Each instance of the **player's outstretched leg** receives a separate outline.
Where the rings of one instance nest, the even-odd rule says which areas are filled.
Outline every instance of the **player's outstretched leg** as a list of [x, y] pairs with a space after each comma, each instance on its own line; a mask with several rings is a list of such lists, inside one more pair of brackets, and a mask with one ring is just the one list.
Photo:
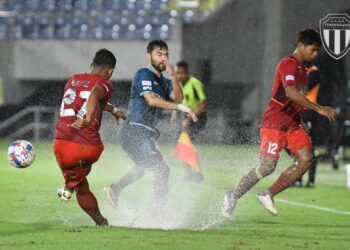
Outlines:
[[225, 196], [224, 197], [222, 204], [221, 213], [223, 217], [230, 218], [232, 215], [238, 200], [233, 194], [232, 190], [231, 192], [227, 192]]
[[88, 182], [86, 178], [78, 185], [73, 189], [76, 191], [76, 195], [78, 203], [83, 210], [93, 219], [98, 226], [106, 226], [108, 225], [108, 221], [101, 215], [96, 198], [95, 197], [91, 191], [90, 191]]
[[257, 195], [257, 199], [260, 204], [271, 214], [273, 215], [277, 215], [278, 213], [277, 209], [275, 208], [273, 198], [269, 192], [267, 191], [263, 191], [265, 192], [262, 192]]
[[272, 214], [277, 214], [277, 210], [273, 206], [273, 197], [284, 190], [288, 188], [306, 172], [310, 166], [312, 158], [312, 154], [311, 149], [307, 147], [304, 147], [296, 152], [297, 163], [294, 164], [285, 170], [275, 182], [269, 188], [262, 192], [258, 194], [258, 201]]
[[146, 171], [145, 167], [142, 165], [135, 165], [132, 169], [125, 174], [117, 183], [114, 183], [105, 187], [106, 195], [107, 200], [108, 200], [112, 207], [117, 208], [118, 198], [122, 190], [131, 184], [143, 177]]
[[309, 171], [309, 179], [306, 185], [307, 188], [314, 188], [315, 186], [315, 182], [316, 170], [318, 162], [318, 160], [317, 155], [316, 157], [313, 150], [313, 157]]
[[167, 201], [168, 193], [169, 178], [170, 170], [167, 164], [162, 160], [161, 160], [157, 162], [157, 164], [152, 168], [154, 175], [154, 188], [155, 204], [156, 214], [162, 217], [164, 214], [164, 209]]
[[260, 167], [252, 169], [247, 173], [243, 177], [239, 183], [236, 188], [226, 194], [223, 201], [222, 208], [221, 212], [223, 217], [231, 217], [234, 209], [238, 200], [256, 184], [260, 179], [269, 175], [275, 170], [277, 163], [278, 159], [274, 158], [266, 157], [261, 157], [261, 163]]

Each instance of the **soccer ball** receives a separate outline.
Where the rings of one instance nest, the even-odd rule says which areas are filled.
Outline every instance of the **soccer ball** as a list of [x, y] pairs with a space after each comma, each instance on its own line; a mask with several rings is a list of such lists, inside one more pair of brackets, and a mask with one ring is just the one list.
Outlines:
[[60, 200], [69, 201], [67, 200], [71, 199], [73, 192], [74, 191], [68, 188], [64, 187], [62, 188], [61, 188], [57, 190], [57, 195], [62, 199]]
[[11, 164], [12, 165], [17, 168], [26, 168], [28, 167], [34, 162], [35, 158], [35, 150], [31, 143], [27, 141], [21, 140], [17, 140], [19, 141], [15, 141], [9, 146], [8, 151], [8, 158]]

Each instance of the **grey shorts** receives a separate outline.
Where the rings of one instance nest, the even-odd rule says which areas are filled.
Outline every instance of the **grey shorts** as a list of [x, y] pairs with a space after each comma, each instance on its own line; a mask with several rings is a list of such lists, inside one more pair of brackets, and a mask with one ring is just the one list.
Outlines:
[[124, 124], [121, 130], [120, 138], [121, 140], [121, 145], [124, 150], [129, 156], [136, 164], [142, 164], [147, 167], [151, 167], [158, 162], [163, 160], [162, 156], [160, 152], [156, 143], [156, 139], [158, 138], [159, 134], [151, 131], [146, 128], [136, 125]]

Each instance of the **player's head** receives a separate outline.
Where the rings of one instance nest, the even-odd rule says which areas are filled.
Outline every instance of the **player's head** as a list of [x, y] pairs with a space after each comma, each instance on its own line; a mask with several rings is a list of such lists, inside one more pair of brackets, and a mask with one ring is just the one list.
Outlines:
[[176, 72], [178, 80], [182, 83], [184, 83], [188, 80], [189, 76], [189, 67], [187, 62], [185, 61], [179, 61], [176, 66]]
[[311, 29], [303, 29], [298, 32], [297, 37], [296, 45], [297, 47], [297, 51], [300, 55], [304, 62], [310, 62], [315, 59], [318, 55], [319, 50], [322, 44], [320, 35], [317, 30]]
[[92, 70], [94, 73], [99, 75], [104, 78], [108, 79], [112, 76], [114, 68], [115, 68], [116, 64], [116, 59], [113, 53], [106, 49], [101, 49], [96, 52], [92, 62], [91, 64]]
[[147, 56], [150, 63], [154, 68], [160, 72], [164, 71], [166, 69], [166, 65], [165, 62], [167, 62], [169, 58], [168, 47], [168, 45], [162, 40], [154, 40], [150, 41], [147, 47]]

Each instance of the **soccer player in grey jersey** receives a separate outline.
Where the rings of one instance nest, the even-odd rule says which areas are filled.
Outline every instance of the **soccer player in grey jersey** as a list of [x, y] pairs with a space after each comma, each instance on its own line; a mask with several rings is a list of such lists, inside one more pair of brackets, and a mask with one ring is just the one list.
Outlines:
[[[155, 209], [162, 216], [167, 197], [168, 189], [169, 167], [164, 161], [155, 141], [159, 137], [159, 133], [156, 127], [161, 109], [174, 110], [178, 110], [183, 112], [190, 116], [192, 120], [197, 121], [195, 113], [189, 108], [181, 103], [183, 96], [182, 90], [173, 66], [168, 60], [168, 46], [163, 40], [153, 40], [148, 44], [147, 51], [147, 55], [149, 62], [148, 67], [139, 69], [136, 73], [132, 82], [128, 111], [128, 119], [121, 131], [121, 146], [135, 163], [135, 166], [128, 172], [117, 182], [110, 185], [106, 186], [106, 191], [107, 199], [113, 207], [117, 207], [118, 196], [124, 188], [143, 177], [146, 172], [152, 172], [155, 178], [154, 183]], [[161, 73], [166, 70], [172, 79], [165, 78]]]

